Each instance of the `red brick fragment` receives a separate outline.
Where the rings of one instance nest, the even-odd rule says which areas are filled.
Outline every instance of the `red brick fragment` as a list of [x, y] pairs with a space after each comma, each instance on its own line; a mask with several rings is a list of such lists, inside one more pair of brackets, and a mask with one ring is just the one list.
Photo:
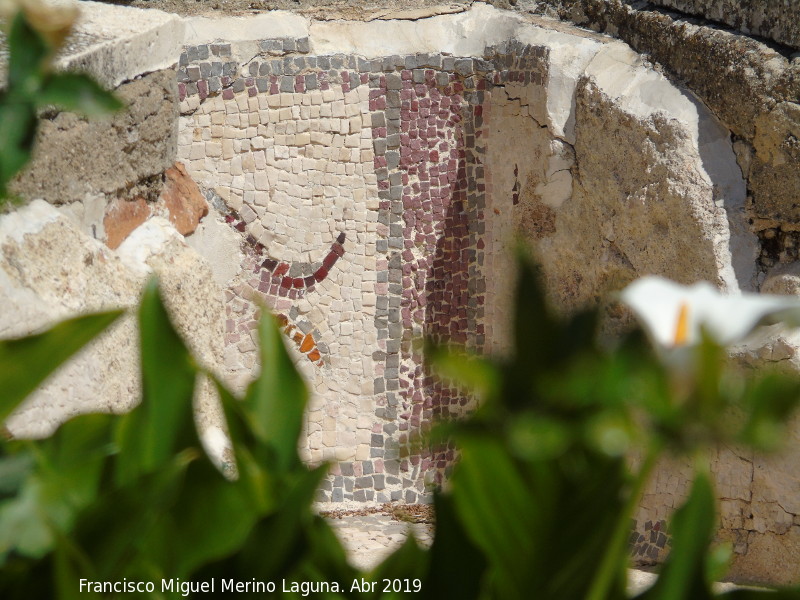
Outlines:
[[174, 166], [165, 171], [166, 183], [158, 202], [166, 208], [169, 214], [169, 219], [181, 235], [189, 235], [194, 232], [202, 218], [208, 214], [208, 205], [198, 186], [191, 178], [182, 163], [176, 162]]
[[152, 212], [150, 205], [140, 196], [131, 201], [117, 199], [110, 204], [104, 216], [103, 224], [106, 234], [106, 243], [109, 248], [116, 249], [126, 239], [129, 234], [146, 220]]

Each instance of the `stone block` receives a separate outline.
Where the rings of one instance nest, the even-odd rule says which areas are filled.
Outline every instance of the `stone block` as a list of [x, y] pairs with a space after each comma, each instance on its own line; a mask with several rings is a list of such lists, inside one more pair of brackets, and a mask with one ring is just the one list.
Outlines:
[[[201, 364], [222, 375], [223, 324], [222, 291], [214, 282], [206, 262], [184, 243], [182, 238], [165, 219], [153, 218], [132, 232], [115, 252], [81, 231], [75, 222], [40, 199], [23, 208], [0, 217], [0, 291], [4, 309], [0, 315], [0, 337], [7, 338], [29, 334], [71, 316], [115, 308], [131, 308], [137, 305], [143, 285], [153, 273], [158, 275], [165, 303], [173, 322]], [[7, 421], [8, 430], [16, 437], [35, 438], [50, 435], [60, 423], [76, 415], [91, 412], [122, 412], [132, 409], [140, 400], [139, 359], [135, 315], [131, 312], [79, 353], [33, 394]], [[215, 389], [206, 380], [200, 380], [196, 389], [197, 419], [201, 432], [213, 427], [224, 428], [221, 411]]]
[[175, 162], [177, 147], [178, 108], [175, 70], [167, 69], [145, 75], [139, 79], [121, 85], [114, 91], [127, 107], [109, 120], [97, 119], [88, 120], [66, 111], [41, 121], [33, 161], [10, 186], [13, 192], [27, 199], [41, 198], [53, 204], [61, 204], [81, 200], [88, 194], [101, 193], [114, 196], [155, 198], [161, 190], [159, 176]]

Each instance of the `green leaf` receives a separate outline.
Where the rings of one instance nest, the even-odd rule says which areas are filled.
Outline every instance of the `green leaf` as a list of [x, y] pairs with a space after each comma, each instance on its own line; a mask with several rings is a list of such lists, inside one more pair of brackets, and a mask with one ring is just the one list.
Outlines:
[[[326, 519], [315, 515], [311, 521], [305, 528], [305, 535], [307, 542], [307, 551], [303, 560], [299, 562], [297, 567], [288, 574], [287, 581], [304, 582], [326, 582], [330, 584], [337, 583], [340, 591], [323, 591], [315, 595], [315, 597], [328, 600], [340, 600], [344, 598], [364, 598], [353, 586], [354, 581], [361, 580], [360, 573], [348, 563], [347, 556], [341, 543]], [[302, 592], [283, 594], [288, 598], [303, 598]]]
[[541, 271], [530, 259], [524, 249], [518, 248], [519, 270], [516, 290], [514, 319], [515, 327], [514, 332], [515, 356], [519, 357], [518, 364], [522, 362], [522, 356], [530, 372], [537, 372], [550, 364], [552, 358], [551, 345], [559, 339], [559, 327], [557, 322], [551, 315], [543, 287], [540, 281]]
[[20, 598], [49, 598], [53, 596], [52, 575], [53, 566], [50, 557], [43, 560], [33, 560], [16, 557], [14, 560], [0, 568], [0, 597], [5, 599]]
[[199, 451], [191, 449], [173, 455], [156, 469], [121, 486], [115, 486], [109, 479], [101, 495], [81, 512], [70, 535], [73, 546], [71, 553], [79, 552], [87, 557], [88, 564], [81, 566], [84, 570], [91, 565], [92, 572], [83, 572], [81, 576], [92, 579], [110, 581], [121, 580], [123, 576], [142, 576], [145, 569], [154, 568], [169, 571], [171, 566], [177, 562], [178, 543], [170, 517], [170, 510], [184, 510], [175, 504], [183, 484], [185, 472], [189, 464], [200, 456]]
[[688, 406], [692, 413], [687, 420], [695, 421], [713, 427], [724, 412], [725, 407], [724, 398], [721, 393], [721, 385], [724, 365], [726, 358], [726, 351], [711, 338], [705, 331], [701, 329], [701, 344], [696, 348], [695, 367], [695, 375], [696, 387], [694, 395]]
[[31, 471], [14, 497], [0, 504], [0, 556], [13, 549], [23, 556], [42, 557], [53, 549], [57, 531], [68, 532], [78, 512], [95, 501], [103, 465], [111, 450], [109, 443], [111, 417], [107, 415], [84, 415], [71, 420], [60, 427], [51, 438], [38, 442], [24, 442], [35, 458], [36, 469]]
[[493, 571], [493, 579], [498, 596], [508, 599], [529, 597], [532, 592], [531, 581], [541, 580], [540, 568], [545, 550], [543, 542], [546, 538], [546, 520], [554, 518], [545, 493], [549, 490], [542, 489], [538, 495], [533, 493], [518, 465], [512, 460], [508, 451], [499, 441], [483, 435], [461, 435], [455, 439], [462, 451], [462, 458], [453, 475], [453, 499], [463, 526], [470, 538], [490, 560]]
[[[328, 470], [328, 464], [309, 471], [304, 468], [290, 481], [286, 482], [288, 489], [282, 504], [277, 513], [262, 522], [261, 529], [263, 536], [253, 535], [249, 538], [249, 554], [254, 558], [259, 557], [253, 566], [257, 566], [258, 571], [276, 577], [291, 570], [298, 561], [310, 552], [310, 546], [307, 530], [315, 519], [311, 509], [317, 490]], [[268, 555], [263, 555], [263, 539], [269, 539], [272, 550]]]
[[4, 90], [0, 95], [0, 199], [8, 197], [7, 186], [13, 178], [30, 160], [38, 124], [34, 103], [43, 81], [49, 49], [43, 39], [27, 22], [22, 12], [18, 12], [13, 19], [8, 38], [9, 54], [9, 65], [7, 82]]
[[275, 509], [279, 494], [284, 491], [279, 475], [268, 467], [268, 458], [272, 457], [271, 452], [266, 459], [250, 426], [250, 419], [247, 414], [243, 402], [237, 399], [219, 380], [216, 375], [206, 372], [215, 384], [218, 391], [223, 409], [236, 463], [237, 478], [236, 485], [246, 488], [245, 495], [257, 507], [260, 514], [265, 514]]
[[586, 428], [587, 442], [595, 449], [609, 456], [617, 457], [622, 456], [630, 451], [636, 432], [636, 426], [628, 419], [628, 415], [618, 411], [605, 410], [599, 413], [588, 421]]
[[247, 495], [247, 488], [234, 482], [227, 481], [215, 470], [209, 460], [192, 462], [187, 472], [185, 482], [180, 491], [173, 517], [176, 536], [176, 563], [173, 573], [174, 577], [186, 578], [200, 566], [213, 560], [218, 560], [237, 551], [246, 540], [259, 517], [258, 507]]
[[7, 185], [22, 169], [31, 158], [37, 127], [37, 117], [33, 105], [29, 103], [10, 101], [7, 93], [0, 93], [0, 141], [2, 145], [2, 151], [0, 151], [0, 197], [5, 197], [7, 193]]
[[49, 76], [35, 100], [38, 107], [44, 107], [52, 105], [89, 116], [101, 116], [120, 110], [125, 105], [110, 92], [106, 90], [90, 77], [84, 74], [76, 73], [57, 73]]
[[[384, 600], [407, 598], [414, 593], [414, 581], [422, 582], [427, 570], [427, 561], [429, 553], [420, 548], [413, 535], [409, 535], [401, 547], [388, 556], [370, 575], [371, 580], [377, 583], [374, 593], [368, 595], [369, 598], [380, 598]], [[402, 582], [401, 591], [396, 591], [391, 588], [384, 593], [386, 587], [385, 580], [392, 582]], [[408, 580], [411, 593], [406, 592], [405, 584]], [[423, 583], [422, 591], [425, 591]], [[425, 597], [431, 597], [426, 593]], [[459, 596], [448, 596], [455, 598]]]
[[785, 438], [786, 426], [792, 413], [797, 407], [800, 400], [800, 379], [779, 373], [768, 373], [748, 383], [742, 399], [746, 413], [745, 425], [739, 435], [742, 441], [756, 448], [764, 450], [776, 450]]
[[17, 497], [0, 505], [0, 556], [4, 556], [13, 551], [24, 557], [41, 558], [53, 549], [54, 543], [50, 519], [54, 517], [60, 521], [68, 515], [62, 513], [52, 514], [47, 504], [53, 500], [45, 486], [37, 477], [27, 482]]
[[305, 385], [287, 351], [276, 319], [264, 311], [259, 324], [261, 363], [261, 372], [259, 378], [251, 384], [244, 401], [244, 405], [251, 429], [260, 442], [271, 447], [275, 454], [277, 465], [280, 470], [288, 470], [300, 464], [297, 447], [302, 427], [303, 417], [308, 395]]
[[725, 577], [729, 570], [733, 556], [733, 544], [729, 541], [714, 545], [708, 553], [706, 559], [706, 580], [707, 584], [712, 585]]
[[569, 424], [557, 419], [529, 412], [524, 412], [508, 424], [508, 434], [509, 448], [514, 455], [527, 460], [540, 460], [554, 458], [562, 455], [569, 447], [572, 442], [574, 434]]
[[[603, 600], [616, 597], [627, 597], [626, 589], [629, 548], [627, 541], [630, 535], [631, 518], [640, 500], [644, 489], [649, 480], [659, 454], [659, 446], [652, 444], [650, 448], [646, 451], [638, 468], [627, 485], [621, 485], [619, 475], [622, 467], [618, 462], [615, 466], [616, 476], [608, 485], [602, 485], [602, 489], [607, 495], [598, 512], [604, 522], [611, 526], [606, 537], [603, 533], [590, 537], [596, 545], [588, 550], [602, 557], [593, 569], [593, 579], [585, 598], [589, 600]], [[588, 497], [578, 499], [588, 505], [594, 490], [588, 490]], [[577, 508], [567, 507], [573, 511], [585, 513], [582, 504], [578, 503]], [[615, 495], [623, 496], [614, 499]], [[575, 529], [576, 534], [581, 529]], [[588, 513], [593, 516], [594, 511]]]
[[[617, 537], [620, 518], [624, 513], [625, 487], [624, 464], [621, 459], [610, 459], [575, 449], [558, 459], [555, 472], [551, 477], [551, 489], [544, 489], [547, 480], [539, 477], [529, 487], [538, 496], [549, 496], [549, 508], [544, 533], [538, 543], [542, 557], [538, 587], [547, 598], [586, 598], [590, 588], [601, 578], [606, 591], [604, 600], [624, 597], [627, 530], [623, 530], [623, 536]], [[608, 566], [603, 559], [609, 554], [617, 559]], [[624, 525], [629, 524], [629, 519], [624, 519]]]
[[329, 524], [324, 518], [315, 515], [308, 529], [310, 548], [308, 560], [310, 570], [320, 575], [315, 580], [337, 581], [342, 589], [349, 591], [352, 580], [356, 577], [357, 572], [348, 562], [347, 554], [338, 538]]
[[67, 507], [72, 511], [82, 508], [96, 499], [103, 468], [107, 460], [116, 449], [112, 443], [114, 417], [109, 415], [90, 414], [73, 418], [64, 424], [49, 438], [35, 444], [35, 452], [37, 459], [37, 476], [47, 489], [56, 505]]
[[560, 360], [568, 359], [579, 360], [580, 355], [592, 352], [595, 348], [598, 325], [599, 314], [597, 309], [587, 309], [572, 315], [564, 325], [562, 330], [557, 338], [551, 341], [552, 346], [551, 351], [553, 357]]
[[32, 99], [39, 90], [44, 72], [45, 61], [50, 51], [46, 42], [27, 21], [23, 13], [19, 11], [14, 18], [8, 37], [9, 59], [7, 89], [17, 97]]
[[455, 349], [436, 345], [430, 340], [425, 349], [425, 357], [439, 377], [455, 381], [459, 386], [463, 386], [482, 403], [494, 398], [500, 390], [500, 373], [495, 365], [482, 357], [468, 355]]
[[35, 463], [32, 453], [28, 451], [6, 454], [5, 449], [5, 445], [0, 444], [0, 499], [4, 499], [15, 496], [21, 488], [24, 482], [31, 473]]
[[472, 542], [458, 518], [452, 498], [438, 493], [435, 497], [436, 526], [434, 540], [431, 548], [428, 571], [424, 579], [423, 597], [434, 599], [451, 597], [463, 600], [477, 599], [481, 596], [483, 578], [487, 568], [487, 559], [477, 546]]
[[60, 540], [53, 557], [54, 565], [52, 582], [54, 590], [49, 590], [51, 593], [57, 589], [57, 600], [71, 600], [100, 599], [101, 595], [93, 591], [81, 590], [80, 584], [81, 572], [75, 559], [71, 554], [69, 539], [65, 537]]
[[191, 445], [200, 446], [194, 426], [192, 403], [197, 370], [184, 342], [175, 330], [164, 306], [156, 281], [152, 279], [145, 288], [139, 312], [143, 397], [142, 405], [120, 419], [117, 438], [120, 449], [116, 475], [118, 483], [125, 483], [142, 474], [158, 468], [179, 451]]
[[327, 465], [310, 471], [302, 470], [284, 479], [284, 496], [277, 510], [261, 518], [251, 530], [245, 542], [236, 554], [215, 563], [207, 565], [195, 574], [195, 578], [204, 579], [215, 577], [237, 578], [241, 581], [253, 579], [279, 581], [300, 566], [310, 556], [311, 544], [309, 533], [314, 517], [311, 508], [317, 488], [327, 472]]
[[677, 598], [690, 598], [700, 600], [704, 598], [712, 598], [713, 594], [705, 575], [706, 556], [711, 541], [715, 519], [713, 487], [707, 473], [697, 473], [688, 499], [676, 512], [672, 521], [673, 547], [655, 584], [640, 597], [644, 600], [671, 600]]
[[109, 312], [75, 318], [62, 322], [43, 333], [19, 339], [0, 341], [0, 388], [2, 392], [0, 399], [0, 421], [4, 420], [12, 411], [52, 373], [61, 365], [114, 322], [121, 315], [122, 311]]

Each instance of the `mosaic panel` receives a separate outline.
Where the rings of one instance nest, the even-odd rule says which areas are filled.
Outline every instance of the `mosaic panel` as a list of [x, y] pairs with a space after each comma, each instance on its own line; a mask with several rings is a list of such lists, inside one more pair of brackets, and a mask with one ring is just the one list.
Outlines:
[[226, 223], [242, 236], [242, 273], [227, 292], [227, 359], [229, 368], [250, 372], [255, 364], [256, 299], [271, 307], [280, 317], [314, 392], [309, 414], [305, 455], [309, 461], [334, 460], [334, 468], [319, 495], [327, 501], [425, 501], [457, 457], [455, 448], [418, 449], [411, 443], [434, 419], [460, 416], [471, 406], [471, 398], [430, 372], [414, 341], [425, 336], [481, 353], [485, 344], [484, 320], [487, 238], [486, 198], [492, 180], [484, 165], [493, 90], [505, 86], [544, 86], [546, 82], [546, 49], [511, 43], [488, 49], [483, 59], [426, 54], [368, 59], [346, 55], [318, 56], [310, 54], [307, 40], [261, 40], [261, 55], [245, 63], [237, 62], [228, 43], [186, 48], [180, 60], [179, 89], [182, 111], [179, 155], [197, 181], [224, 202]]

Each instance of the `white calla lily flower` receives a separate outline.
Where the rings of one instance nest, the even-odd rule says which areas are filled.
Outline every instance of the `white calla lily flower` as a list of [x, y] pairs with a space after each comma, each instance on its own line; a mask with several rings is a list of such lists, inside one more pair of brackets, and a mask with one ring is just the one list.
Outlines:
[[702, 282], [689, 286], [681, 285], [659, 276], [647, 276], [633, 282], [621, 292], [620, 300], [632, 309], [656, 344], [664, 349], [696, 345], [701, 341], [701, 329], [719, 345], [726, 346], [740, 342], [758, 325], [782, 321], [791, 326], [800, 326], [800, 298], [761, 294], [725, 295], [709, 283]]

